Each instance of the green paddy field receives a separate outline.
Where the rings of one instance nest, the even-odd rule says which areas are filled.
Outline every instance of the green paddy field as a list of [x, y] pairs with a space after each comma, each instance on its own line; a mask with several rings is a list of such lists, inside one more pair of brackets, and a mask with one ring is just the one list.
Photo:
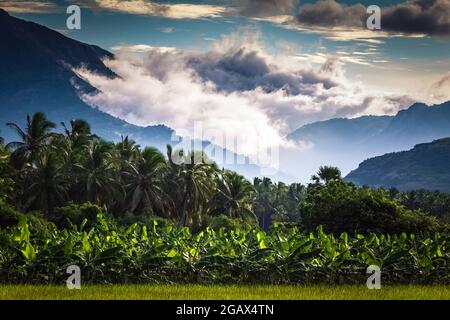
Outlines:
[[170, 285], [112, 285], [108, 286], [92, 285], [82, 286], [81, 290], [69, 290], [64, 286], [2, 285], [0, 289], [0, 300], [7, 300], [91, 300], [198, 300], [239, 300], [243, 299], [248, 300], [348, 300], [352, 299], [367, 300], [450, 300], [450, 286], [385, 286], [378, 290], [370, 290], [363, 286], [240, 286]]

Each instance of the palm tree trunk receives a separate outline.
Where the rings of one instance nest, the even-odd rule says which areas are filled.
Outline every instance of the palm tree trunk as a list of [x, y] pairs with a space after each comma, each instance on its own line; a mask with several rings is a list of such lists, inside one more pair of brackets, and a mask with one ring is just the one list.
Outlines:
[[179, 224], [181, 226], [187, 226], [187, 217], [188, 219], [187, 214], [188, 216], [187, 212], [188, 194], [187, 190], [185, 190], [183, 199], [182, 212], [181, 218]]

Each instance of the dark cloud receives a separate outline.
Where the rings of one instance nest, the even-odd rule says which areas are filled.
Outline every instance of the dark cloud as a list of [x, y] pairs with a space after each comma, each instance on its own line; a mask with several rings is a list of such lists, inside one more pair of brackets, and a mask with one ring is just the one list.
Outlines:
[[[450, 36], [450, 0], [413, 0], [388, 7], [382, 8], [381, 25], [383, 31], [399, 32], [409, 34], [425, 34], [433, 36]], [[366, 8], [361, 4], [350, 5], [341, 4], [333, 0], [320, 0], [313, 4], [306, 4], [301, 7], [297, 16], [297, 22], [303, 25], [310, 26], [335, 27], [346, 27], [365, 28]]]
[[324, 88], [328, 89], [337, 85], [328, 77], [323, 76], [317, 72], [309, 71], [290, 71], [292, 72], [281, 71], [275, 66], [270, 64], [267, 60], [256, 51], [244, 47], [240, 47], [224, 53], [219, 54], [212, 52], [191, 57], [187, 61], [187, 65], [192, 69], [205, 81], [209, 81], [213, 82], [219, 91], [233, 92], [234, 91], [247, 91], [261, 88], [266, 92], [273, 92], [281, 89], [290, 95], [306, 94], [312, 90], [310, 87], [317, 84], [322, 84]]
[[298, 22], [305, 25], [329, 27], [339, 26], [356, 27], [362, 27], [366, 12], [366, 8], [361, 4], [357, 4], [350, 6], [338, 3], [334, 0], [321, 0], [312, 4], [306, 4], [301, 7], [297, 17]]
[[385, 8], [382, 11], [382, 29], [398, 32], [409, 33], [421, 33], [430, 35], [445, 36], [450, 36], [450, 0], [414, 0], [391, 7]]
[[299, 1], [297, 0], [235, 0], [235, 2], [239, 8], [239, 13], [246, 16], [253, 17], [266, 17], [280, 15], [292, 15]]

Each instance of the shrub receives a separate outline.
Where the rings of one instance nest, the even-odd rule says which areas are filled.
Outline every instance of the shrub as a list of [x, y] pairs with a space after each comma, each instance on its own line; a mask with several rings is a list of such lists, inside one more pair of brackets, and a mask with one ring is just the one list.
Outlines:
[[15, 226], [19, 223], [20, 220], [23, 220], [37, 230], [47, 230], [51, 226], [51, 222], [48, 221], [38, 212], [21, 213], [14, 208], [9, 205], [2, 200], [0, 200], [0, 228], [5, 228]]
[[249, 230], [257, 225], [256, 221], [245, 220], [238, 218], [231, 218], [225, 215], [221, 215], [217, 216], [206, 216], [203, 222], [201, 229], [206, 229], [204, 228], [209, 227], [214, 230], [218, 230], [222, 228], [229, 230], [234, 230], [238, 229]]
[[440, 223], [436, 217], [426, 214], [420, 211], [405, 210], [400, 219], [399, 228], [406, 232], [415, 233], [425, 232], [426, 233], [431, 233], [437, 231], [443, 231], [448, 230], [448, 225]]
[[36, 232], [32, 226], [22, 222], [17, 226], [0, 231], [0, 283], [60, 284], [67, 279], [66, 268], [74, 263], [82, 269], [84, 283], [172, 283], [241, 284], [365, 284], [367, 279], [366, 267], [375, 264], [383, 269], [383, 284], [450, 284], [450, 239], [448, 234], [435, 234], [429, 237], [402, 234], [398, 235], [369, 234], [352, 237], [345, 233], [338, 236], [326, 234], [320, 227], [313, 233], [304, 233], [296, 227], [283, 224], [275, 224], [269, 234], [256, 228], [248, 230], [239, 229], [227, 231], [223, 228], [216, 232], [210, 228], [196, 234], [183, 227], [154, 225], [150, 229], [136, 224], [126, 227], [108, 223], [99, 216], [99, 223], [88, 231], [74, 228], [49, 232]]
[[325, 232], [336, 234], [347, 232], [351, 234], [385, 233], [394, 234], [399, 234], [403, 232], [415, 233], [420, 232], [435, 232], [439, 227], [436, 220], [419, 212], [407, 210], [389, 197], [383, 190], [375, 190], [368, 188], [362, 188], [340, 181], [334, 181], [324, 185], [315, 185], [310, 187], [306, 200], [301, 209], [303, 222], [308, 230], [313, 230], [322, 224]]
[[117, 223], [122, 226], [130, 226], [136, 223], [138, 224], [147, 226], [147, 228], [152, 227], [154, 223], [155, 220], [159, 226], [165, 226], [171, 224], [171, 222], [166, 219], [156, 216], [150, 214], [136, 215], [131, 212], [127, 211], [124, 215], [116, 218]]
[[59, 228], [69, 228], [72, 224], [78, 226], [82, 224], [84, 219], [87, 219], [86, 227], [90, 228], [96, 223], [97, 219], [97, 215], [103, 213], [103, 209], [97, 205], [87, 202], [88, 203], [78, 204], [71, 203], [66, 206], [62, 207], [56, 208], [50, 218]]
[[13, 208], [2, 200], [0, 200], [0, 227], [3, 228], [15, 225], [17, 225], [18, 222], [20, 217], [20, 213]]

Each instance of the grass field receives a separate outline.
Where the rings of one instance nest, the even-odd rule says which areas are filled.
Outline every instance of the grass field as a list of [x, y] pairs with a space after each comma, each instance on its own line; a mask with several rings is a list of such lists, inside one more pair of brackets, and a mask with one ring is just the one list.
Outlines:
[[128, 299], [135, 300], [229, 300], [234, 299], [239, 300], [243, 299], [248, 300], [332, 300], [361, 299], [365, 300], [380, 299], [396, 300], [411, 299], [429, 299], [450, 300], [450, 286], [385, 286], [378, 290], [369, 290], [364, 286], [215, 286], [193, 285], [131, 285], [95, 286], [83, 286], [81, 290], [69, 290], [64, 286], [33, 286], [1, 285], [0, 290], [0, 300], [12, 299], [43, 300], [77, 300], [81, 299], [92, 300]]

